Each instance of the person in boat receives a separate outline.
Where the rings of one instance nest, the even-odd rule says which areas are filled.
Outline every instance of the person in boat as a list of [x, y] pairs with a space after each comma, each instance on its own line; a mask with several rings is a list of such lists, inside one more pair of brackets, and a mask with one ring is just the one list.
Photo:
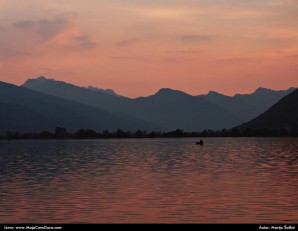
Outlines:
[[199, 142], [196, 142], [196, 144], [203, 145], [203, 140], [201, 138]]

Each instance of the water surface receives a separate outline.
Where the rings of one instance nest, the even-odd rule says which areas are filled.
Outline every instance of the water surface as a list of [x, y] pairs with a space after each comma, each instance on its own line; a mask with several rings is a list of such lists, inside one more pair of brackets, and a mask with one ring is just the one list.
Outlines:
[[298, 223], [298, 138], [206, 138], [204, 146], [195, 145], [196, 139], [131, 139], [32, 141], [0, 141], [0, 186], [0, 223]]

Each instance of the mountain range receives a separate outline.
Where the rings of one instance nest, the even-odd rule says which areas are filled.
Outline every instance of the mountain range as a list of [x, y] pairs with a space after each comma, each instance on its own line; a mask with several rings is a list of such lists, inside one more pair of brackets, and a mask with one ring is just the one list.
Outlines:
[[247, 129], [254, 130], [267, 130], [271, 131], [284, 129], [285, 130], [298, 132], [298, 89], [297, 89], [291, 93], [280, 100], [275, 104], [268, 110], [250, 121], [239, 126], [238, 129], [243, 131]]
[[132, 99], [114, 94], [107, 94], [103, 91], [90, 91], [90, 88], [79, 87], [72, 84], [45, 78], [46, 77], [40, 77], [35, 79], [29, 79], [22, 85], [24, 87], [61, 98], [74, 101], [91, 106], [103, 109], [109, 112], [115, 112], [135, 117], [154, 124], [158, 124], [166, 128], [166, 130], [171, 130], [179, 128], [189, 131], [199, 131], [205, 129], [215, 129], [230, 128], [250, 120], [262, 113], [271, 107], [274, 103], [296, 89], [292, 88], [282, 91], [276, 91], [263, 88], [259, 88], [251, 94], [228, 96], [223, 95], [219, 93], [210, 91], [207, 95], [203, 95], [193, 96], [181, 91], [165, 88], [161, 89], [153, 95], [146, 97], [141, 97]]
[[267, 110], [279, 100], [295, 90], [293, 87], [286, 90], [279, 90], [277, 91], [260, 87], [254, 92], [250, 94], [237, 94], [233, 96], [226, 96], [216, 92], [211, 91], [206, 95], [201, 95], [198, 97], [203, 97], [208, 100], [215, 103], [215, 104], [219, 105], [227, 111], [239, 118], [242, 122], [246, 122], [250, 120], [259, 115]]
[[59, 126], [67, 128], [69, 131], [74, 132], [81, 128], [88, 129], [93, 129], [98, 131], [102, 131], [106, 129], [113, 130], [119, 129], [128, 130], [136, 130], [140, 128], [151, 130], [159, 130], [164, 128], [162, 126], [151, 124], [127, 115], [123, 115], [106, 111], [102, 109], [63, 99], [41, 93], [25, 88], [2, 82], [0, 82], [0, 119], [1, 123], [0, 130], [0, 134], [4, 134], [8, 131], [21, 132], [31, 132], [52, 131]]
[[179, 128], [188, 131], [201, 131], [206, 128], [216, 130], [224, 128], [231, 128], [248, 121], [263, 113], [279, 100], [296, 89], [292, 88], [282, 91], [275, 91], [263, 88], [259, 88], [251, 94], [230, 96], [226, 96], [216, 92], [211, 91], [206, 95], [193, 96], [181, 91], [165, 88], [148, 97], [140, 97], [133, 99], [119, 95], [110, 89], [101, 89], [93, 87], [80, 87], [72, 84], [43, 77], [39, 77], [35, 79], [29, 79], [21, 86], [0, 82], [0, 115], [1, 123], [0, 134], [9, 130], [18, 132], [52, 130], [58, 126], [65, 127], [72, 131], [82, 128], [89, 128], [97, 131], [121, 129], [134, 131], [139, 129], [144, 130], [167, 131]]
[[165, 88], [150, 96], [131, 99], [126, 97], [107, 94], [100, 92], [91, 91], [88, 89], [59, 81], [48, 80], [43, 77], [35, 79], [30, 79], [22, 86], [30, 89], [65, 99], [82, 103], [91, 106], [100, 108], [110, 112], [114, 112], [132, 116], [145, 121], [165, 127], [165, 130], [171, 130], [179, 128], [189, 131], [197, 131], [205, 129], [218, 129], [235, 126], [242, 122], [238, 117], [233, 115], [218, 105], [202, 97], [195, 97], [180, 91]]

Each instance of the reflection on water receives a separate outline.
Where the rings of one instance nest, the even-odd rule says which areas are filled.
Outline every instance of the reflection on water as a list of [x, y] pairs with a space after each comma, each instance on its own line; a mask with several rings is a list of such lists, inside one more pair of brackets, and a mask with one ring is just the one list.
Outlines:
[[0, 142], [1, 177], [0, 182], [0, 223], [145, 223], [261, 223], [298, 223], [298, 138], [207, 138], [204, 146], [195, 145], [195, 139], [128, 139], [57, 141], [46, 141]]

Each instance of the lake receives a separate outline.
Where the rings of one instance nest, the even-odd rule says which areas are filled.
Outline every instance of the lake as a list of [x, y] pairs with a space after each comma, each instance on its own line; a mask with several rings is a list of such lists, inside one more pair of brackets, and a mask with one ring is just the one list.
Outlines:
[[1, 170], [0, 185], [0, 223], [286, 223], [298, 223], [298, 138], [204, 138], [204, 146], [196, 145], [194, 138], [180, 138], [178, 139], [111, 139], [89, 140], [0, 141], [0, 166]]

